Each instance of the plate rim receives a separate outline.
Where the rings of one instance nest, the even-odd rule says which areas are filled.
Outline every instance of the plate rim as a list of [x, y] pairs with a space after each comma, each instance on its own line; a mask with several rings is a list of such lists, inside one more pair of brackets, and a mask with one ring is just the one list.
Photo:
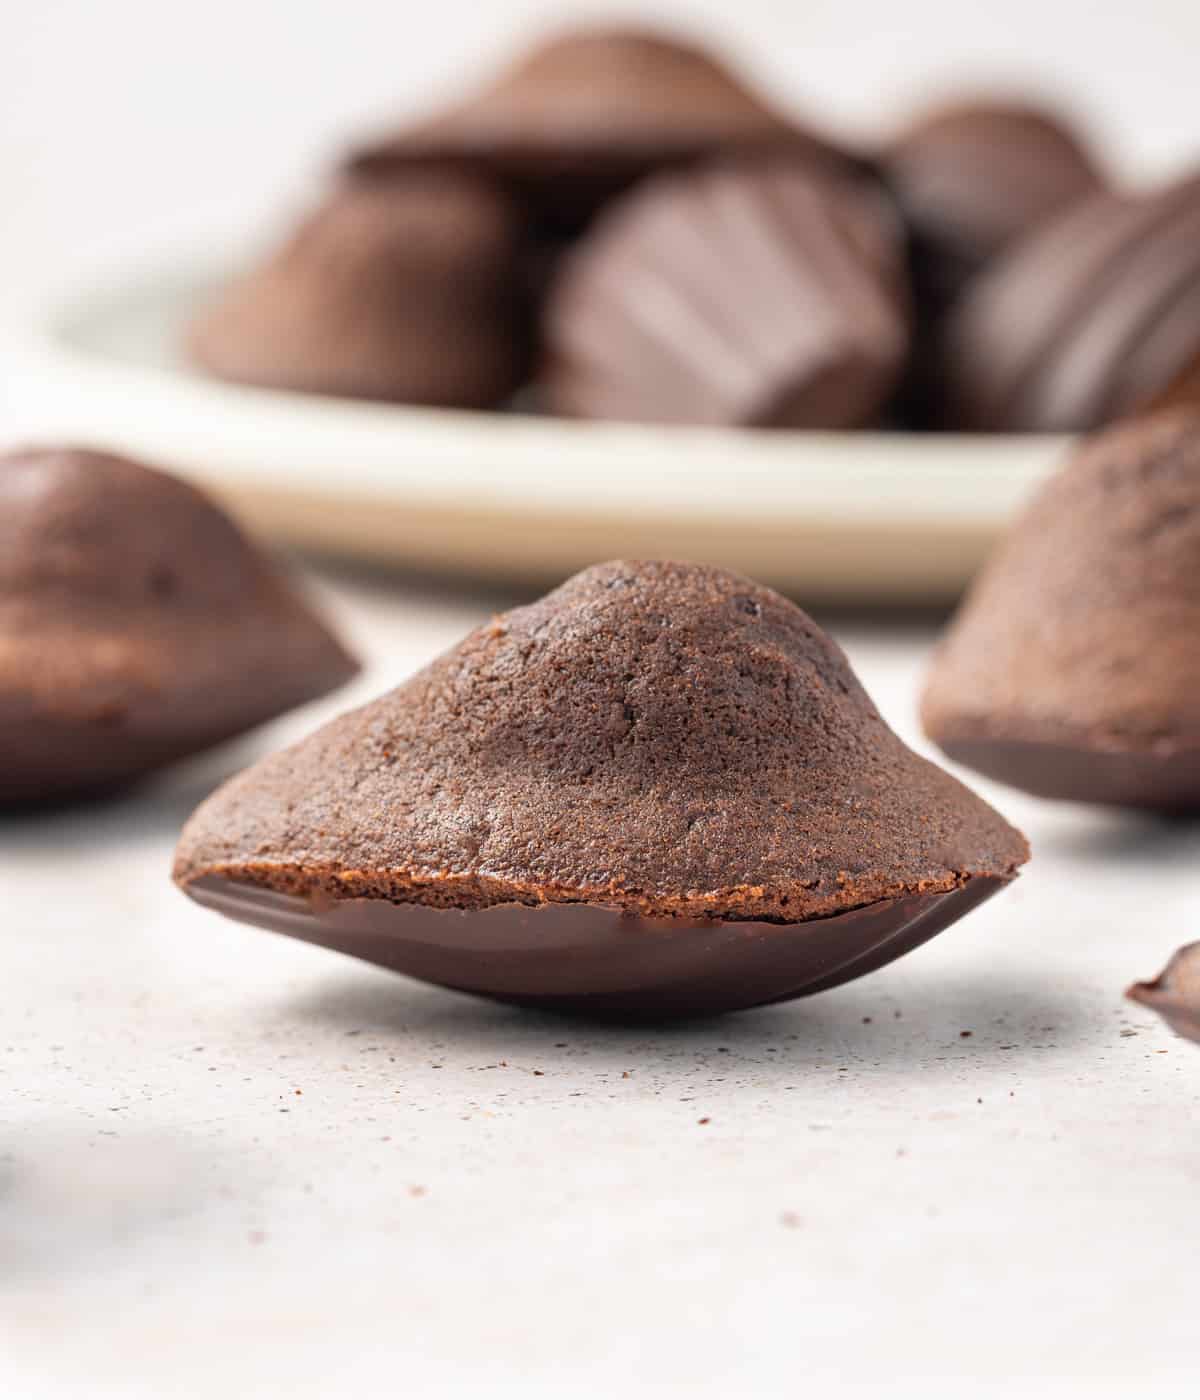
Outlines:
[[243, 483], [255, 489], [414, 500], [430, 508], [450, 509], [457, 500], [512, 515], [536, 500], [541, 517], [623, 509], [659, 518], [709, 522], [725, 517], [743, 529], [768, 513], [774, 525], [790, 519], [846, 524], [996, 528], [1066, 454], [1070, 435], [975, 435], [872, 431], [835, 432], [590, 422], [538, 416], [356, 401], [225, 383], [168, 360], [145, 362], [96, 349], [96, 325], [171, 302], [198, 295], [215, 280], [215, 271], [177, 265], [109, 279], [48, 299], [0, 340], [7, 378], [22, 399], [7, 416], [30, 436], [44, 424], [60, 437], [73, 433], [161, 460], [202, 479]]

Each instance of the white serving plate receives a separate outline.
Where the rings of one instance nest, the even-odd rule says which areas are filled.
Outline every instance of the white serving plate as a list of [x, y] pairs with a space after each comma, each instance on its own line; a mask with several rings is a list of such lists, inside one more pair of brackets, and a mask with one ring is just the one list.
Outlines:
[[1063, 438], [729, 430], [572, 422], [517, 413], [488, 414], [363, 403], [224, 385], [189, 371], [178, 356], [179, 330], [213, 278], [185, 274], [161, 275], [63, 300], [0, 341], [0, 431], [8, 440], [65, 439], [126, 451], [177, 469], [223, 496], [253, 528], [295, 546], [383, 563], [542, 583], [615, 555], [668, 555], [739, 568], [809, 599], [912, 602], [945, 599], [960, 590], [1021, 502], [1062, 456]]

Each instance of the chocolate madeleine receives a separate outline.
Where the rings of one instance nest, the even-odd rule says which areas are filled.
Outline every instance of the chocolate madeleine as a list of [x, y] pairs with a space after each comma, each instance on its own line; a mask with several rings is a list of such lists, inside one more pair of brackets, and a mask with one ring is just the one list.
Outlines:
[[874, 190], [860, 183], [815, 176], [804, 166], [775, 161], [725, 165], [657, 176], [607, 210], [564, 263], [545, 312], [541, 390], [550, 408], [574, 416], [687, 423], [828, 428], [862, 426], [877, 418], [902, 372], [909, 341], [909, 308], [901, 235], [890, 209]]
[[506, 181], [540, 217], [560, 226], [579, 227], [609, 198], [656, 169], [721, 154], [783, 149], [821, 165], [841, 170], [852, 160], [827, 139], [783, 116], [712, 54], [693, 43], [638, 29], [581, 29], [540, 44], [457, 105], [354, 151], [347, 162], [351, 170], [374, 177], [395, 175], [413, 164], [432, 161], [465, 165]]
[[1164, 189], [1140, 196], [1097, 195], [1049, 222], [976, 280], [947, 320], [939, 358], [942, 409], [949, 425], [979, 431], [1086, 431], [1144, 410], [1181, 385], [1194, 390], [1200, 369], [1200, 176], [1191, 176]]
[[880, 158], [881, 169], [898, 202], [913, 239], [916, 281], [924, 309], [933, 316], [948, 306], [967, 283], [1000, 254], [1043, 223], [1105, 187], [1104, 176], [1082, 137], [1055, 113], [1027, 103], [981, 99], [947, 104], [917, 118], [894, 138]]
[[119, 786], [332, 690], [356, 673], [356, 663], [271, 564], [208, 499], [178, 479], [118, 457], [67, 447], [24, 450], [0, 457], [0, 805], [55, 800]]
[[718, 1012], [818, 991], [870, 971], [927, 939], [1011, 880], [1028, 853], [1021, 835], [948, 774], [909, 751], [885, 725], [837, 647], [792, 603], [745, 578], [715, 568], [659, 562], [614, 562], [587, 569], [537, 603], [494, 618], [402, 686], [230, 781], [195, 812], [181, 837], [174, 876], [187, 894], [229, 916], [320, 943], [435, 983], [508, 1001], [606, 1014], [657, 1017]]
[[1151, 981], [1134, 983], [1125, 994], [1132, 1000], [1157, 1012], [1178, 1035], [1200, 1043], [1200, 943], [1192, 943], [1178, 950], [1158, 977]]
[[497, 406], [511, 395], [526, 375], [529, 349], [528, 304], [522, 284], [526, 254], [524, 220], [506, 196], [487, 182], [459, 172], [414, 170], [384, 185], [353, 181], [340, 183], [282, 246], [232, 284], [199, 317], [190, 331], [189, 351], [196, 364], [225, 379], [259, 386], [348, 397], [476, 408]]
[[1033, 500], [970, 592], [938, 650], [921, 703], [925, 730], [949, 757], [993, 777], [1045, 797], [1178, 811], [1200, 809], [1200, 413], [1180, 408], [1111, 429], [1084, 445]]

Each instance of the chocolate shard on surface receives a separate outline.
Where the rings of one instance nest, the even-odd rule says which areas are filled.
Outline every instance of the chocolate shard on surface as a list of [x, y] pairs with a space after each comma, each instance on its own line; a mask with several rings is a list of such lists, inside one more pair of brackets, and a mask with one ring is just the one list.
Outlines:
[[271, 565], [208, 499], [180, 480], [122, 458], [66, 447], [23, 450], [0, 457], [0, 805], [45, 801], [110, 789], [241, 732], [339, 686], [357, 671], [356, 663]]
[[719, 1012], [816, 991], [873, 969], [922, 942], [1011, 880], [1028, 855], [1025, 839], [955, 779], [909, 751], [886, 726], [834, 643], [797, 607], [749, 580], [711, 567], [656, 562], [613, 562], [586, 570], [540, 601], [492, 620], [396, 690], [241, 774], [196, 810], [180, 840], [174, 877], [191, 897], [228, 915], [354, 954], [438, 984], [510, 1001], [607, 1014], [651, 1017]]
[[1024, 102], [970, 99], [941, 106], [913, 121], [892, 140], [880, 159], [881, 169], [898, 202], [913, 239], [917, 288], [925, 306], [943, 311], [967, 283], [994, 258], [1050, 218], [1103, 189], [1106, 181], [1083, 139], [1056, 113]]
[[1110, 429], [1077, 449], [1065, 468], [1036, 495], [971, 590], [937, 652], [921, 704], [924, 728], [949, 757], [1002, 781], [1045, 797], [1174, 811], [1200, 808], [1200, 412], [1179, 408]]
[[1174, 954], [1161, 974], [1152, 981], [1134, 983], [1125, 994], [1132, 1000], [1157, 1012], [1178, 1035], [1200, 1042], [1200, 943], [1192, 943], [1181, 948]]
[[397, 173], [413, 162], [438, 161], [464, 164], [507, 180], [539, 215], [557, 223], [579, 226], [608, 198], [660, 167], [732, 152], [785, 149], [823, 166], [842, 169], [853, 161], [829, 141], [781, 115], [714, 56], [694, 43], [635, 29], [586, 29], [567, 33], [539, 45], [458, 105], [351, 153], [349, 169], [375, 177]]
[[525, 377], [529, 356], [528, 305], [521, 285], [526, 254], [524, 220], [510, 200], [489, 182], [463, 173], [414, 169], [383, 186], [354, 180], [342, 181], [279, 249], [226, 288], [191, 327], [188, 349], [195, 363], [221, 378], [264, 387], [369, 399], [476, 408], [494, 407], [509, 397]]
[[865, 183], [815, 176], [805, 167], [775, 160], [729, 164], [656, 176], [610, 207], [564, 263], [545, 311], [541, 389], [550, 408], [575, 416], [666, 422], [829, 428], [860, 426], [877, 417], [902, 372], [909, 342], [909, 307], [902, 238], [889, 205]]
[[1200, 385], [1200, 176], [1192, 175], [1165, 188], [1137, 196], [1103, 193], [1082, 201], [1023, 240], [973, 282], [946, 321], [938, 358], [944, 419], [949, 426], [976, 431], [1085, 431], [1145, 410], [1174, 391], [1176, 399]]

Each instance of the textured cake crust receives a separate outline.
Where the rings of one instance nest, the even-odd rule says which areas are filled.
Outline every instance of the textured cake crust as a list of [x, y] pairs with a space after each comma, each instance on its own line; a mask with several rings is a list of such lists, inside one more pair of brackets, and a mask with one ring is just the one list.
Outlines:
[[908, 750], [885, 725], [837, 647], [800, 609], [768, 589], [723, 570], [677, 563], [614, 562], [587, 569], [535, 604], [495, 618], [399, 688], [233, 779], [197, 810], [180, 840], [175, 875], [182, 884], [213, 875], [325, 900], [361, 896], [465, 909], [501, 903], [593, 902], [644, 915], [797, 922], [912, 893], [953, 890], [978, 875], [1009, 879], [1029, 854], [1023, 837], [952, 777]]

